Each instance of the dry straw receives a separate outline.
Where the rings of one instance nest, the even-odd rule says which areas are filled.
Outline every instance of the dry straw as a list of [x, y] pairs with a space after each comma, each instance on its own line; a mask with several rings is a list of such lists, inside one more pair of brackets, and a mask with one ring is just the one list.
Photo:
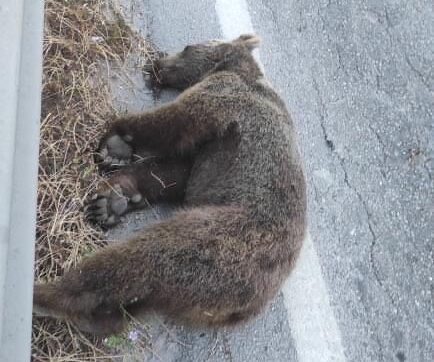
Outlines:
[[[125, 61], [133, 53], [142, 60], [151, 59], [153, 54], [144, 41], [126, 25], [117, 11], [104, 0], [45, 0], [45, 32], [43, 50], [44, 55], [40, 152], [35, 269], [35, 279], [44, 282], [56, 278], [69, 268], [75, 265], [82, 256], [93, 251], [103, 244], [103, 234], [84, 220], [82, 210], [83, 201], [92, 191], [99, 180], [92, 153], [108, 119], [115, 111], [110, 95], [106, 77], [101, 70], [116, 67], [125, 72]], [[111, 360], [107, 353], [114, 353], [106, 348], [102, 340], [83, 335], [70, 324], [58, 321], [35, 318], [33, 322], [32, 347], [32, 361], [66, 361]], [[128, 81], [127, 71], [124, 78]]]

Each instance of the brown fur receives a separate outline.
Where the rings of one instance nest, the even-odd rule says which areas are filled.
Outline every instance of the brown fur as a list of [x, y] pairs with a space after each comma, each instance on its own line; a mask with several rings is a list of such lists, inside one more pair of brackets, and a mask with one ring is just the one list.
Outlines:
[[121, 305], [133, 312], [153, 309], [178, 320], [193, 324], [210, 325], [232, 325], [258, 314], [275, 295], [293, 267], [304, 237], [306, 218], [306, 196], [305, 179], [291, 119], [282, 100], [265, 81], [251, 54], [251, 49], [259, 43], [254, 35], [245, 35], [229, 43], [208, 43], [189, 46], [179, 54], [161, 59], [157, 64], [157, 79], [161, 84], [186, 90], [173, 102], [153, 110], [117, 120], [102, 139], [100, 149], [103, 163], [128, 162], [134, 152], [143, 149], [156, 155], [158, 161], [138, 166], [129, 166], [114, 174], [91, 201], [87, 211], [92, 219], [108, 226], [118, 221], [120, 215], [134, 208], [143, 207], [145, 197], [151, 202], [183, 202], [185, 209], [177, 212], [170, 218], [150, 226], [126, 242], [110, 246], [83, 260], [76, 269], [68, 271], [59, 282], [35, 286], [34, 305], [37, 312], [58, 317], [69, 317], [83, 329], [95, 333], [110, 333], [122, 327]]

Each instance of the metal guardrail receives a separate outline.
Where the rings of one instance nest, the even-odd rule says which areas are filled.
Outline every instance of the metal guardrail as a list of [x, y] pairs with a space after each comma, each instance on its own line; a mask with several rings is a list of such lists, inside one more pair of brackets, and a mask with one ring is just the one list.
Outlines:
[[0, 5], [0, 361], [8, 362], [17, 361], [30, 361], [30, 346], [34, 250], [39, 130], [42, 61], [43, 0], [20, 0], [8, 1], [1, 0]]

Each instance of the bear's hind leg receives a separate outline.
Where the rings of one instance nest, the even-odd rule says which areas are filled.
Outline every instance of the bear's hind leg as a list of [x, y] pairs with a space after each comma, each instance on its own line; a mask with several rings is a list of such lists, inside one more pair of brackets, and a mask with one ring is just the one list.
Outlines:
[[102, 304], [99, 306], [95, 306], [95, 301], [99, 299], [96, 293], [87, 293], [77, 294], [76, 297], [69, 293], [58, 283], [51, 283], [47, 284], [37, 284], [34, 286], [33, 307], [33, 313], [38, 317], [50, 317], [71, 320], [81, 331], [103, 336], [115, 333], [122, 331], [124, 324], [124, 317], [119, 307], [108, 308]]
[[107, 180], [102, 182], [97, 189], [96, 193], [88, 200], [85, 209], [86, 214], [89, 220], [100, 224], [105, 227], [109, 227], [117, 224], [120, 220], [120, 216], [130, 211], [144, 207], [157, 202], [182, 202], [187, 181], [192, 165], [192, 161], [188, 159], [174, 159], [172, 160], [157, 161], [143, 164], [135, 164], [124, 168], [116, 172]]
[[[44, 311], [51, 316], [72, 319], [82, 329], [100, 333], [116, 329], [122, 325], [120, 311], [122, 307], [133, 313], [154, 310], [177, 320], [194, 325], [234, 325], [257, 314], [276, 293], [287, 270], [290, 257], [286, 248], [274, 244], [275, 239], [283, 237], [278, 229], [271, 236], [270, 231], [256, 229], [252, 223], [251, 214], [240, 205], [203, 206], [177, 212], [170, 218], [150, 226], [126, 242], [108, 246], [87, 257], [73, 269], [67, 272], [59, 282], [46, 285], [40, 285], [35, 288], [34, 301], [35, 311]], [[263, 256], [279, 255], [272, 270], [259, 272]]]

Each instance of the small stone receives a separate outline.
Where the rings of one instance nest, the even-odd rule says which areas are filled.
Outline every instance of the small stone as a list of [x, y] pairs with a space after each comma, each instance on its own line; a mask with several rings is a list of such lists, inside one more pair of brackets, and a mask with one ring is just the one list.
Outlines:
[[128, 333], [128, 339], [134, 342], [138, 340], [139, 336], [139, 332], [137, 330], [133, 330]]

